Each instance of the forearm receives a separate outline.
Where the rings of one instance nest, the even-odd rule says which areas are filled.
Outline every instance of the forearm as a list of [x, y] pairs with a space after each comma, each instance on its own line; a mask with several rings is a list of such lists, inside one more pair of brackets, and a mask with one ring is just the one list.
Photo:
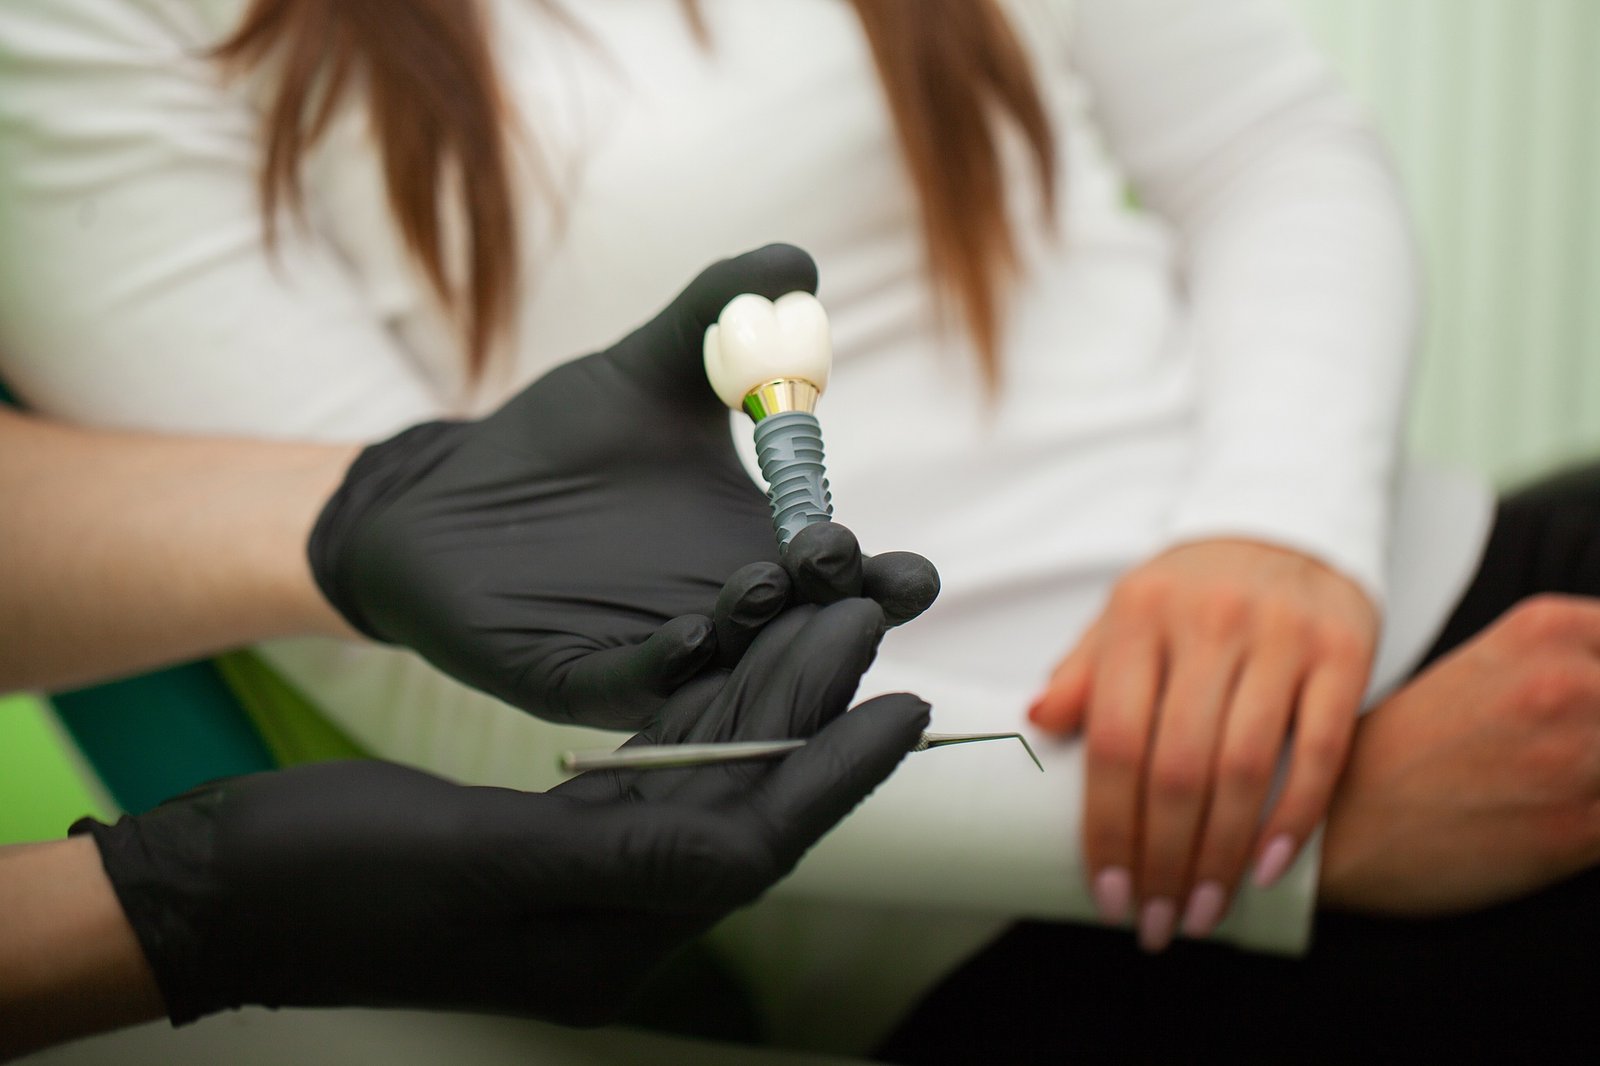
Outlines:
[[109, 883], [93, 841], [86, 837], [46, 844], [0, 849], [0, 1059], [7, 1059], [56, 1042], [164, 1016], [164, 1008], [150, 969]]
[[5, 499], [6, 519], [0, 523], [0, 559], [6, 560], [7, 580], [0, 584], [0, 616], [7, 619], [7, 639], [0, 642], [0, 690], [72, 686], [279, 636], [350, 632], [316, 589], [305, 558], [305, 541], [324, 501], [333, 493], [357, 449], [352, 446], [173, 438], [91, 431], [62, 426], [0, 410], [0, 499]]

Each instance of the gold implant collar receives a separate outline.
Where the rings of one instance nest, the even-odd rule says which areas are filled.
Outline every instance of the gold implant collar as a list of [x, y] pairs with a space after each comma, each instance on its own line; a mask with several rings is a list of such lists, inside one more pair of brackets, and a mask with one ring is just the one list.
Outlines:
[[772, 415], [789, 412], [814, 413], [821, 391], [810, 382], [800, 379], [780, 379], [765, 383], [753, 389], [745, 396], [742, 406], [754, 421], [759, 422]]

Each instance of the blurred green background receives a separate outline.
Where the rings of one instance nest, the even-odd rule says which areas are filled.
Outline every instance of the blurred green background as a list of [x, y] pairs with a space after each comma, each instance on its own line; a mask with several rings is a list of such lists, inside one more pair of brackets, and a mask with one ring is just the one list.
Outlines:
[[1600, 39], [1600, 4], [1593, 0], [1286, 0], [1299, 11], [1386, 133], [1417, 214], [1430, 274], [1429, 326], [1412, 421], [1413, 442], [1420, 452], [1489, 472], [1503, 485], [1580, 456], [1600, 457], [1600, 185], [1600, 68], [1593, 56]]
[[92, 775], [82, 769], [75, 750], [39, 702], [26, 696], [0, 697], [0, 844], [45, 840], [62, 837], [72, 821], [86, 813], [104, 817], [110, 809]]
[[[1283, 0], [1299, 11], [1383, 128], [1415, 208], [1430, 272], [1430, 309], [1424, 359], [1416, 390], [1412, 437], [1418, 451], [1487, 472], [1504, 484], [1573, 458], [1600, 455], [1600, 197], [1600, 67], [1591, 56], [1600, 39], [1600, 0]], [[108, 806], [75, 765], [75, 758], [36, 701], [17, 696], [0, 701], [0, 842], [56, 837], [78, 815]]]

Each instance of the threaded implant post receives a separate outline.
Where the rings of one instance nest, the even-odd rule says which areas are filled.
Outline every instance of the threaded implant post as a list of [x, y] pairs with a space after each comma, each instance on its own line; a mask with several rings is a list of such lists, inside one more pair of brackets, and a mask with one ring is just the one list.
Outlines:
[[786, 550], [794, 536], [809, 525], [830, 520], [832, 514], [831, 495], [826, 475], [820, 424], [813, 414], [802, 412], [785, 412], [766, 417], [755, 425], [754, 438], [759, 466], [768, 485], [768, 496], [780, 550]]

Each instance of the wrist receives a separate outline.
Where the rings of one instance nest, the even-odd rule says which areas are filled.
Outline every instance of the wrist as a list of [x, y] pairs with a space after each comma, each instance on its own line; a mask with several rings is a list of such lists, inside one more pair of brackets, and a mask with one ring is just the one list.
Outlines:
[[1371, 909], [1372, 899], [1363, 899], [1361, 881], [1363, 836], [1358, 820], [1352, 816], [1344, 800], [1357, 775], [1348, 771], [1330, 807], [1325, 833], [1322, 861], [1317, 884], [1318, 907], [1322, 910], [1358, 912]]
[[0, 1059], [69, 1039], [161, 1017], [166, 1014], [152, 972], [107, 877], [94, 842], [84, 837], [0, 850], [0, 1018]]
[[1358, 500], [1355, 486], [1343, 491], [1334, 486], [1261, 475], [1256, 484], [1240, 473], [1240, 484], [1211, 482], [1191, 491], [1167, 527], [1168, 545], [1223, 540], [1248, 541], [1308, 557], [1353, 584], [1378, 611], [1386, 600], [1386, 560], [1389, 537], [1389, 508], [1381, 500]]
[[268, 601], [277, 604], [285, 634], [323, 636], [355, 640], [361, 636], [325, 597], [313, 574], [306, 547], [319, 516], [340, 486], [362, 448], [358, 445], [340, 446], [321, 446], [308, 450], [305, 463], [284, 473], [288, 480], [283, 497], [287, 503], [280, 515], [280, 525], [273, 537], [274, 566], [269, 569], [271, 588], [265, 591]]

